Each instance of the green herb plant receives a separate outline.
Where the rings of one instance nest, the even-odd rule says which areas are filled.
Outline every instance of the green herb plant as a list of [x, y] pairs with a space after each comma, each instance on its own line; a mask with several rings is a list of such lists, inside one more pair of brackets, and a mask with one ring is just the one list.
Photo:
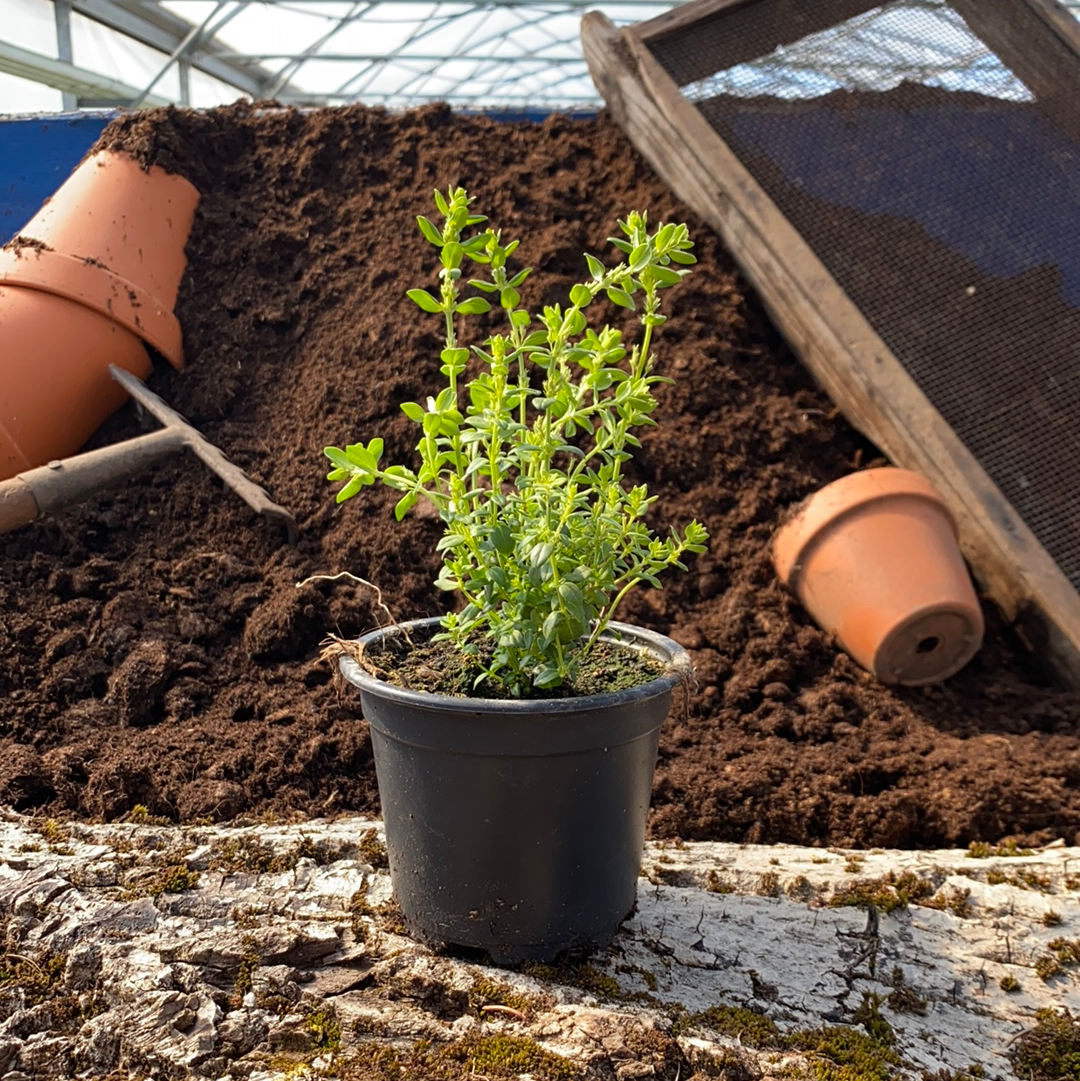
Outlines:
[[[447, 384], [424, 404], [406, 402], [400, 407], [421, 429], [418, 471], [403, 465], [382, 466], [383, 439], [324, 450], [334, 466], [327, 479], [346, 482], [336, 495], [341, 503], [377, 480], [403, 493], [394, 511], [399, 521], [420, 498], [435, 506], [446, 528], [438, 546], [444, 561], [436, 586], [462, 594], [464, 606], [443, 618], [439, 639], [448, 640], [480, 666], [476, 686], [489, 682], [515, 697], [563, 685], [596, 642], [627, 593], [642, 582], [659, 587], [658, 573], [673, 566], [685, 570], [683, 554], [704, 552], [708, 532], [697, 521], [659, 538], [643, 520], [653, 501], [644, 485], [629, 485], [623, 471], [639, 441], [633, 431], [655, 423], [653, 386], [670, 380], [654, 373], [653, 333], [667, 318], [660, 312], [662, 291], [677, 284], [695, 261], [686, 225], [664, 224], [650, 232], [646, 214], [634, 212], [618, 223], [623, 236], [610, 239], [623, 258], [612, 268], [585, 254], [589, 278], [571, 288], [568, 303], [546, 306], [537, 317], [521, 306], [520, 288], [531, 271], [510, 272], [507, 264], [519, 241], [503, 244], [499, 230], [474, 231], [488, 219], [473, 212], [466, 191], [458, 187], [433, 196], [443, 227], [419, 216], [419, 229], [440, 254], [439, 290], [409, 289], [408, 296], [425, 312], [442, 317], [446, 329], [441, 370]], [[584, 311], [601, 294], [620, 307], [640, 311], [641, 339], [628, 348], [619, 329], [590, 329]], [[488, 296], [505, 312], [506, 328], [470, 350], [459, 343], [458, 321], [491, 311]], [[480, 294], [462, 298], [466, 266], [486, 275], [466, 282]], [[463, 383], [471, 355], [480, 361], [476, 376]]]

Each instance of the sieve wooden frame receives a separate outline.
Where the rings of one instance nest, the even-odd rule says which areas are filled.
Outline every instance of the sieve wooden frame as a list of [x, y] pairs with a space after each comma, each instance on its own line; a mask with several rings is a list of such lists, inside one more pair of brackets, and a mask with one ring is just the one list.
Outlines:
[[[894, 463], [927, 476], [939, 490], [956, 519], [963, 551], [983, 589], [1048, 671], [1065, 685], [1080, 688], [1080, 595], [1005, 497], [798, 231], [650, 52], [649, 43], [675, 33], [690, 33], [702, 20], [755, 5], [760, 0], [691, 0], [653, 19], [621, 30], [599, 11], [584, 16], [581, 35], [592, 78], [619, 125], [672, 191], [719, 233], [790, 344], [853, 426], [879, 446]], [[1067, 55], [1080, 76], [1080, 34], [1072, 17], [1053, 0], [1009, 0], [1011, 8], [1023, 7], [1027, 24], [1024, 42], [1011, 41], [992, 11], [1004, 0], [951, 0], [955, 9], [972, 18], [972, 28], [1022, 78], [1038, 80], [1043, 59]], [[798, 40], [879, 3], [845, 0], [840, 20], [833, 5], [803, 5], [812, 12], [768, 48]], [[763, 55], [760, 43], [751, 41], [733, 63]]]

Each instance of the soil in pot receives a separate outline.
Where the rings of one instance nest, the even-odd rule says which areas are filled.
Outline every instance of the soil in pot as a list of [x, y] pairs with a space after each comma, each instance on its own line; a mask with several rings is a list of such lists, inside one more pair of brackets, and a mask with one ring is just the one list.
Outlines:
[[[619, 616], [669, 634], [690, 648], [701, 687], [687, 715], [673, 716], [663, 730], [650, 825], [653, 836], [847, 845], [964, 845], [973, 840], [1074, 838], [1080, 827], [1080, 696], [1046, 686], [999, 626], [992, 624], [979, 657], [942, 688], [896, 690], [879, 685], [830, 643], [774, 578], [768, 545], [784, 511], [811, 491], [875, 458], [778, 339], [714, 234], [681, 207], [608, 119], [506, 126], [433, 108], [398, 116], [360, 108], [307, 114], [234, 108], [203, 114], [153, 110], [117, 120], [103, 139], [188, 176], [202, 193], [178, 305], [189, 368], [180, 375], [160, 365], [153, 386], [301, 519], [302, 542], [291, 550], [198, 466], [179, 458], [62, 516], [0, 540], [0, 800], [25, 811], [113, 818], [139, 804], [174, 818], [378, 810], [368, 734], [316, 660], [323, 633], [358, 634], [382, 618], [367, 590], [344, 582], [294, 586], [312, 573], [348, 570], [380, 585], [386, 601], [401, 618], [436, 614], [445, 599], [432, 588], [439, 523], [423, 516], [395, 524], [392, 493], [378, 491], [335, 507], [321, 448], [368, 433], [386, 435], [388, 456], [408, 455], [416, 433], [397, 405], [431, 386], [438, 364], [438, 328], [414, 317], [402, 293], [432, 277], [431, 248], [412, 226], [436, 186], [465, 182], [506, 236], [520, 236], [534, 305], [559, 299], [626, 210], [647, 207], [653, 219], [687, 219], [697, 240], [700, 265], [672, 298], [672, 317], [659, 338], [661, 362], [674, 377], [634, 468], [657, 495], [657, 525], [699, 517], [711, 531], [710, 552], [658, 592], [642, 591]], [[98, 442], [138, 433], [127, 409], [101, 431]]]

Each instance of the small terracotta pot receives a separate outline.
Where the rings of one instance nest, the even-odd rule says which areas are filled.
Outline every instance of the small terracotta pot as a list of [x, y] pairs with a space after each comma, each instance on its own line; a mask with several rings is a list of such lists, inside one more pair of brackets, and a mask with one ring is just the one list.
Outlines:
[[958, 544], [955, 523], [941, 498], [926, 478], [905, 470], [888, 467], [855, 473], [826, 486], [805, 501], [774, 538], [774, 562], [780, 578], [797, 596], [819, 625], [835, 634], [841, 645], [856, 661], [884, 682], [915, 685], [937, 682], [959, 671], [980, 648], [984, 629], [982, 613]]
[[107, 374], [111, 362], [145, 379], [152, 367], [145, 342], [179, 368], [183, 366], [182, 335], [173, 308], [186, 261], [184, 251], [200, 194], [190, 183], [155, 166], [148, 172], [127, 155], [103, 152], [86, 159], [10, 244], [0, 250], [0, 479], [76, 452], [106, 417], [122, 405], [127, 396]]

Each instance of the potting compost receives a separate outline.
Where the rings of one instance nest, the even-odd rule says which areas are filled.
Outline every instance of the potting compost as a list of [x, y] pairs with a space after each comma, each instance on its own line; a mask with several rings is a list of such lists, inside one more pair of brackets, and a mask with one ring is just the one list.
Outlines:
[[[1075, 841], [1080, 830], [1080, 695], [1050, 686], [991, 610], [984, 650], [946, 685], [897, 691], [875, 681], [829, 641], [775, 579], [768, 548], [778, 523], [795, 503], [828, 481], [884, 459], [845, 423], [776, 334], [715, 234], [676, 201], [608, 118], [507, 124], [430, 107], [399, 116], [363, 107], [307, 112], [237, 105], [204, 113], [157, 109], [117, 118], [98, 143], [186, 176], [202, 191], [178, 305], [188, 366], [181, 374], [160, 363], [149, 383], [300, 521], [295, 548], [192, 461], [179, 457], [66, 513], [0, 539], [0, 801], [23, 811], [113, 820], [138, 806], [179, 821], [379, 811], [369, 739], [354, 695], [340, 691], [317, 654], [325, 634], [354, 635], [387, 621], [370, 589], [346, 579], [295, 584], [313, 575], [349, 571], [375, 584], [396, 618], [439, 614], [452, 599], [434, 590], [440, 522], [422, 513], [394, 522], [395, 493], [375, 488], [338, 508], [321, 448], [383, 435], [389, 461], [408, 457], [417, 431], [397, 407], [439, 386], [440, 319], [419, 313], [403, 294], [436, 281], [436, 253], [415, 227], [416, 214], [431, 214], [431, 189], [463, 184], [506, 239], [520, 238], [519, 265], [536, 268], [522, 292], [532, 310], [560, 300], [585, 271], [583, 251], [612, 258], [605, 240], [631, 208], [690, 225], [700, 263], [670, 298], [669, 321], [658, 336], [659, 370], [672, 377], [632, 471], [658, 497], [651, 516], [657, 529], [698, 517], [711, 532], [709, 553], [625, 602], [618, 616], [671, 635], [691, 650], [700, 687], [664, 726], [649, 829], [654, 837], [855, 846], [942, 846], [1015, 837], [1020, 842]], [[139, 423], [129, 406], [98, 431], [95, 446], [138, 434]], [[613, 308], [606, 315], [631, 331], [635, 317]], [[475, 322], [471, 341], [496, 325]]]

